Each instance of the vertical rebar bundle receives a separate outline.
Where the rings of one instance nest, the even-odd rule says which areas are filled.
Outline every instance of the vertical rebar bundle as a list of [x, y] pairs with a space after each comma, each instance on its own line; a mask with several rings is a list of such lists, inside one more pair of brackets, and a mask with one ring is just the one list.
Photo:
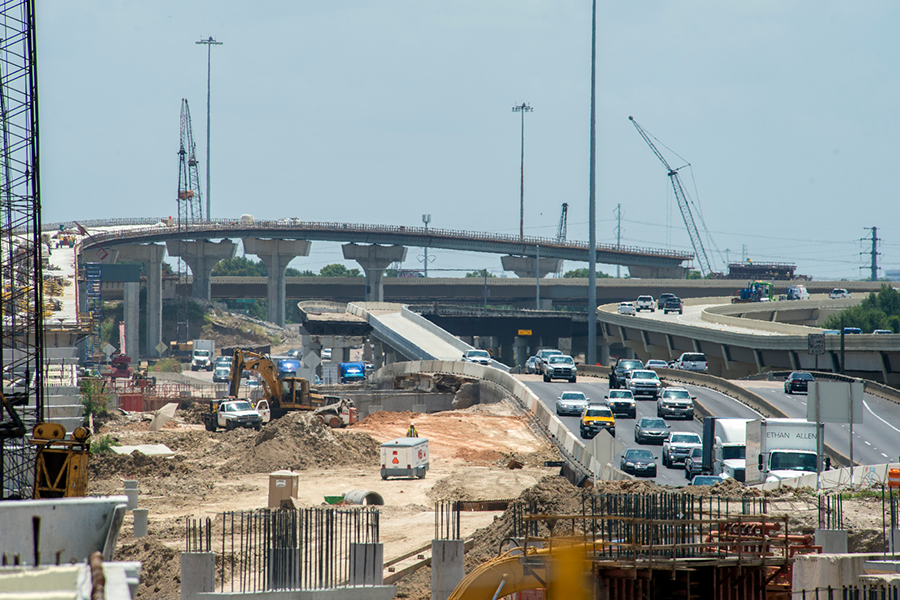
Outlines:
[[461, 539], [460, 528], [460, 506], [458, 501], [447, 501], [435, 503], [435, 527], [434, 540], [457, 540]]
[[351, 547], [357, 544], [377, 544], [379, 540], [379, 511], [369, 508], [313, 508], [300, 510], [267, 510], [221, 513], [214, 521], [186, 518], [185, 547], [188, 552], [217, 552], [221, 558], [216, 560], [219, 591], [256, 592], [270, 590], [324, 589], [351, 585]]
[[5, 400], [0, 408], [0, 499], [30, 497], [33, 482], [34, 452], [24, 444], [25, 433], [43, 419], [44, 402], [43, 375], [43, 311], [41, 230], [38, 133], [38, 90], [34, 0], [4, 2], [0, 8], [0, 163], [0, 281], [2, 285], [0, 332], [3, 347], [0, 356], [0, 369], [4, 380], [14, 380], [13, 385], [4, 385]]

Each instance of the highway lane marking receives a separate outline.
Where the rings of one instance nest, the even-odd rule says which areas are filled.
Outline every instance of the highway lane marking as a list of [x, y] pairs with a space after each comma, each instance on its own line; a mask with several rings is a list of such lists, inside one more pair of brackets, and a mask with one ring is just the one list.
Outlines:
[[874, 416], [881, 421], [886, 425], [900, 434], [900, 429], [890, 424], [888, 421], [881, 417], [873, 411], [865, 400], [863, 400], [863, 404], [866, 409]]
[[868, 440], [864, 440], [864, 443], [869, 446], [871, 446], [871, 444]]
[[881, 455], [886, 458], [888, 458], [888, 455], [882, 452]]

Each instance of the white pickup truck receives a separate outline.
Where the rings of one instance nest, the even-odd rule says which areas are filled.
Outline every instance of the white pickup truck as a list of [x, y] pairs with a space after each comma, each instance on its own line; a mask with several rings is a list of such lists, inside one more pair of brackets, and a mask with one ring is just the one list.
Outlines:
[[262, 428], [263, 420], [259, 412], [246, 400], [232, 400], [218, 402], [214, 401], [210, 411], [203, 415], [204, 422], [206, 430], [213, 432], [222, 427], [227, 431], [241, 427], [259, 430]]

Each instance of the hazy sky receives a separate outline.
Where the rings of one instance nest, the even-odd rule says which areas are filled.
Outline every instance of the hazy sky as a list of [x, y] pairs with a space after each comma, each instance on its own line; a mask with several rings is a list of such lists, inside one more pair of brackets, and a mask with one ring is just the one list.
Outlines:
[[[588, 239], [590, 1], [519, 0], [275, 2], [190, 1], [119, 2], [40, 0], [37, 10], [43, 221], [176, 215], [180, 99], [189, 99], [205, 194], [207, 48], [194, 43], [211, 35], [225, 44], [212, 49], [212, 217], [235, 218], [247, 212], [261, 219], [292, 217], [315, 221], [420, 225], [423, 212], [432, 214], [431, 227], [515, 234], [519, 227], [520, 117], [511, 106], [527, 101], [535, 110], [525, 116], [525, 234], [555, 237], [562, 203], [569, 203], [568, 239]], [[597, 64], [597, 240], [615, 242], [615, 208], [621, 203], [623, 245], [692, 250], [666, 171], [629, 122], [629, 114], [656, 137], [673, 168], [691, 162], [680, 174], [703, 217], [696, 216], [715, 267], [740, 259], [744, 245], [753, 260], [798, 263], [798, 271], [822, 279], [867, 277], [872, 226], [878, 227], [881, 267], [900, 270], [900, 225], [894, 222], [897, 212], [898, 78], [900, 2], [784, 1], [645, 1], [599, 2]], [[430, 269], [488, 268], [500, 273], [500, 257], [435, 250]], [[292, 267], [315, 270], [342, 259], [338, 245], [315, 242], [310, 257], [293, 261]], [[405, 267], [414, 268], [422, 251], [410, 247]]]

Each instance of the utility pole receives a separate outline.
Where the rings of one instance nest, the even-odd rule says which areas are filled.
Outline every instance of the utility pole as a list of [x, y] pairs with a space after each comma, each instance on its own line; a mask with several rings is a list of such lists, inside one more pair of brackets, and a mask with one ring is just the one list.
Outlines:
[[512, 107], [512, 112], [521, 112], [521, 161], [520, 184], [520, 240], [524, 239], [524, 117], [525, 113], [533, 111], [531, 106], [523, 102], [522, 104]]
[[540, 311], [540, 247], [538, 244], [536, 247], [536, 261], [535, 265], [536, 271], [535, 273], [536, 277], [536, 305], [535, 309]]
[[877, 245], [880, 240], [877, 236], [877, 227], [874, 226], [870, 228], [864, 228], [871, 230], [872, 234], [871, 238], [863, 238], [863, 240], [871, 240], [871, 248], [870, 253], [871, 259], [870, 267], [871, 271], [870, 276], [870, 281], [877, 281], [878, 277], [877, 273], [878, 269], [877, 258], [878, 256]]
[[596, 160], [595, 151], [595, 83], [596, 61], [596, 0], [592, 1], [591, 46], [591, 63], [590, 96], [591, 100], [590, 115], [590, 164], [589, 187], [589, 231], [588, 314], [588, 346], [586, 356], [586, 363], [590, 365], [596, 364], [596, 337], [597, 315], [596, 284], [596, 230], [595, 179], [595, 164]]
[[196, 44], [208, 45], [208, 80], [207, 109], [207, 141], [206, 154], [207, 162], [206, 166], [207, 170], [206, 180], [207, 190], [206, 195], [207, 199], [206, 204], [206, 209], [207, 221], [211, 220], [211, 176], [210, 167], [211, 163], [210, 156], [210, 118], [211, 96], [211, 47], [214, 45], [223, 45], [223, 43], [217, 41], [210, 36], [209, 39], [197, 41]]
[[[622, 217], [621, 208], [621, 204], [619, 203], [615, 211], [617, 221], [617, 225], [615, 229], [616, 233], [617, 243], [617, 250], [621, 250], [621, 215]], [[621, 265], [617, 265], [617, 278], [621, 278]]]

